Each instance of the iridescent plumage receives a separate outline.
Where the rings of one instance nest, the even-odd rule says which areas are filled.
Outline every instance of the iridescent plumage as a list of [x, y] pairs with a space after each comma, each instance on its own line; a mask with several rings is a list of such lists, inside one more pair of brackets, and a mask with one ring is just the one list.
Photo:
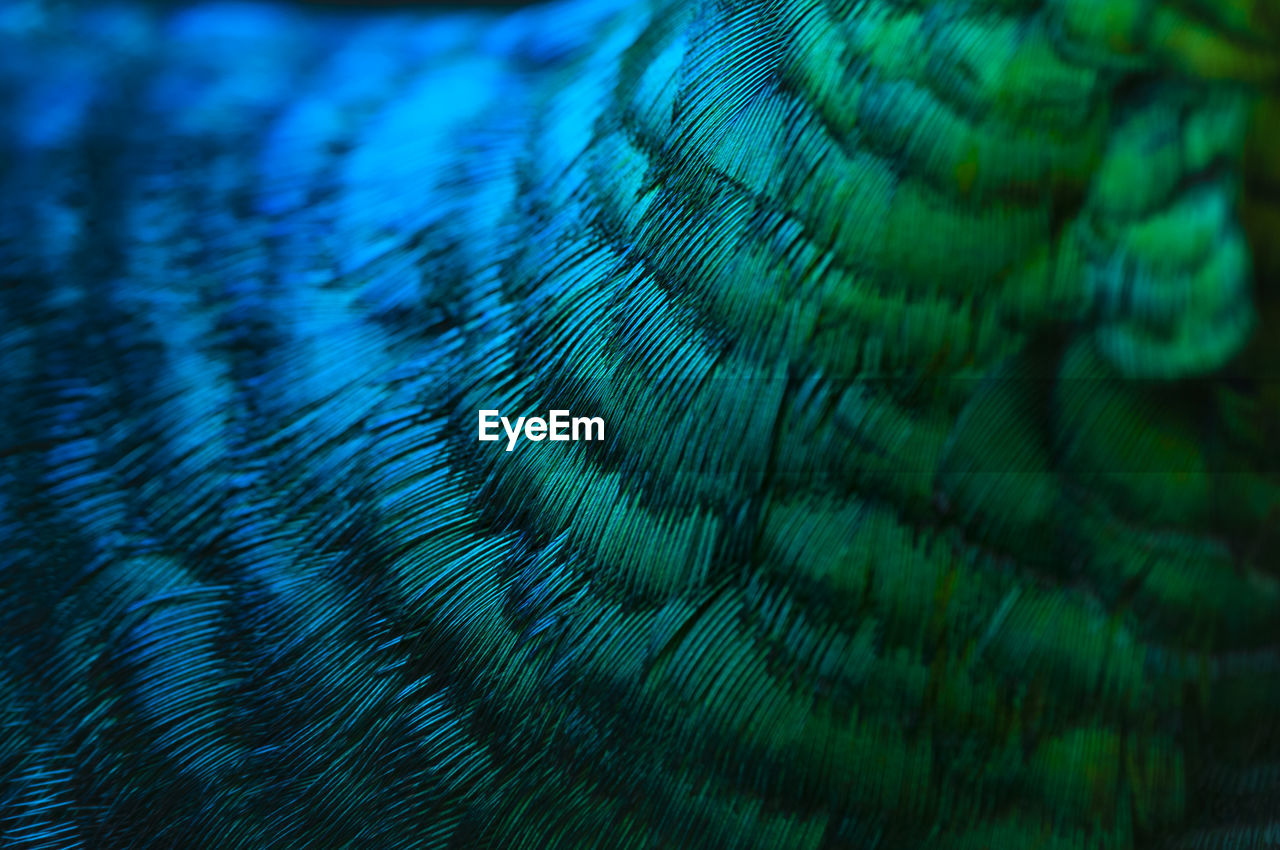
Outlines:
[[[1277, 258], [1276, 13], [1267, 0], [1216, 5], [1168, 0], [660, 0], [592, 3], [580, 0], [501, 15], [416, 12], [361, 16], [249, 4], [83, 10], [10, 3], [0, 39], [0, 472], [0, 845], [60, 847], [818, 847], [1081, 848], [1272, 846], [1280, 803], [1280, 505]], [[524, 442], [511, 453], [475, 439], [478, 408], [528, 416], [555, 406], [605, 418], [604, 444]]]

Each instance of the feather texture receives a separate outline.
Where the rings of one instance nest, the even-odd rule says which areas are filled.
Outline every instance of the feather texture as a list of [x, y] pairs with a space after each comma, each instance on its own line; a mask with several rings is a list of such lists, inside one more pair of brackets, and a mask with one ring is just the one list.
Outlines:
[[[1280, 826], [1280, 497], [1277, 305], [1276, 11], [1268, 0], [756, 0], [571, 1], [509, 13], [344, 15], [253, 4], [72, 10], [8, 3], [0, 44], [0, 365], [0, 845], [16, 847], [436, 847], [1085, 848], [1274, 846]], [[474, 438], [478, 409], [532, 416], [553, 406], [605, 419], [604, 443], [524, 442], [509, 453]]]

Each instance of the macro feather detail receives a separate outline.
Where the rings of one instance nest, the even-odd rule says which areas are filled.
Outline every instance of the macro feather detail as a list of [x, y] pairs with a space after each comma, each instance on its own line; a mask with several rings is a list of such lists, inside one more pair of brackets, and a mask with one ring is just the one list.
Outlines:
[[[1275, 846], [1280, 808], [1280, 397], [1277, 109], [1277, 11], [1269, 0], [820, 0], [575, 2], [506, 13], [348, 15], [264, 4], [0, 8], [0, 365], [0, 844], [4, 847], [1198, 848]], [[525, 442], [508, 454], [474, 438], [476, 410], [533, 415], [553, 405], [605, 418], [604, 443]]]

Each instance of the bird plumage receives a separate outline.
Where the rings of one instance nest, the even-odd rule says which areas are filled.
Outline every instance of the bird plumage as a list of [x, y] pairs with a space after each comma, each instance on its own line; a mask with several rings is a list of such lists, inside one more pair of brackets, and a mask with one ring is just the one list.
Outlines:
[[[7, 25], [0, 57], [0, 283], [0, 836], [11, 847], [1263, 847], [1274, 841], [1280, 802], [1280, 605], [1274, 232], [1275, 14], [1265, 0], [1222, 5], [1128, 0], [793, 0], [597, 3], [578, 0], [508, 14], [348, 14], [249, 4], [61, 10]], [[478, 409], [530, 416], [555, 406], [605, 419], [604, 442], [524, 442], [509, 453], [474, 436]]]

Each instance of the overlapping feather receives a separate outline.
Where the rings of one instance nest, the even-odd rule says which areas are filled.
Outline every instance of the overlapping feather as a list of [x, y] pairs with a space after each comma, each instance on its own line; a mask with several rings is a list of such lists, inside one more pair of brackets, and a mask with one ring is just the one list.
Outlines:
[[[263, 6], [215, 5], [167, 13], [117, 6], [3, 34], [6, 126], [0, 173], [0, 529], [0, 843], [17, 847], [1264, 847], [1276, 828], [1280, 663], [1275, 271], [1274, 12], [1267, 3], [924, 0], [588, 3], [582, 0], [496, 17], [408, 14], [356, 19]], [[523, 443], [511, 454], [474, 439], [477, 409], [536, 415], [553, 406], [607, 420], [605, 443]]]

